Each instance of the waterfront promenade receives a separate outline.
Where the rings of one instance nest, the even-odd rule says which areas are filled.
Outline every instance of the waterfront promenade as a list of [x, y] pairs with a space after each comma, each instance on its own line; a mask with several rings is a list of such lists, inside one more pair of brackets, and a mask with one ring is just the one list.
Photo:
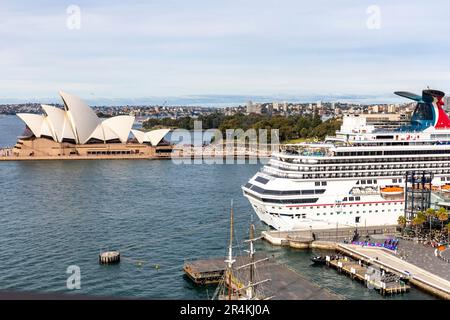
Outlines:
[[443, 260], [435, 256], [435, 248], [421, 244], [416, 243], [412, 241], [404, 240], [400, 240], [397, 253], [397, 256], [423, 269], [431, 272], [438, 275], [443, 278], [450, 281], [450, 264]]
[[190, 160], [194, 160], [198, 159], [202, 160], [207, 159], [217, 160], [240, 159], [249, 160], [254, 159], [269, 158], [271, 155], [271, 151], [265, 149], [257, 150], [242, 148], [227, 149], [215, 150], [208, 146], [204, 147], [196, 147], [183, 150], [174, 147], [173, 152], [157, 153], [151, 156], [144, 154], [119, 154], [109, 155], [105, 154], [87, 155], [73, 154], [75, 155], [63, 155], [57, 156], [45, 155], [19, 156], [13, 155], [12, 148], [0, 148], [0, 161], [25, 161], [48, 160], [134, 160], [145, 159], [152, 160], [165, 159]]

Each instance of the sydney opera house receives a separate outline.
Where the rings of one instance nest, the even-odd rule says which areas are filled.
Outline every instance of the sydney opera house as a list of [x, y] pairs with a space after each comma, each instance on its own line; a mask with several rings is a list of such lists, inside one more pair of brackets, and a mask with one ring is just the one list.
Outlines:
[[22, 158], [52, 158], [71, 159], [110, 158], [128, 159], [165, 157], [169, 156], [172, 148], [164, 139], [171, 129], [162, 129], [146, 132], [132, 129], [134, 121], [134, 116], [122, 115], [104, 119], [99, 118], [96, 114], [84, 101], [73, 95], [61, 91], [60, 95], [63, 101], [64, 109], [48, 105], [41, 105], [45, 114], [34, 114], [20, 113], [16, 115], [26, 123], [26, 129], [24, 135], [20, 137], [12, 150], [12, 156]]

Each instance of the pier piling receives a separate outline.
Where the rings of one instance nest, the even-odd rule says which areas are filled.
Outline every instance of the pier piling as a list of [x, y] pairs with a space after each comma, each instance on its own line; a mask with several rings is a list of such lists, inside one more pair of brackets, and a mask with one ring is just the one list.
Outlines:
[[108, 252], [103, 252], [99, 254], [99, 263], [102, 264], [112, 264], [119, 263], [120, 261], [120, 252], [118, 251], [106, 251]]

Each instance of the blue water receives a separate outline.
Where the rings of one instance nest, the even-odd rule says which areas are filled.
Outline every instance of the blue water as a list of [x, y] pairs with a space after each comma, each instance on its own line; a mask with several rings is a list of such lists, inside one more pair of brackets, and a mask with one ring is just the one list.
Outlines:
[[[259, 165], [176, 165], [169, 161], [150, 161], [146, 160], [126, 161], [113, 160], [109, 161], [64, 161], [0, 162], [0, 290], [24, 290], [92, 295], [180, 299], [204, 299], [211, 295], [214, 288], [198, 288], [183, 277], [182, 266], [186, 259], [225, 255], [228, 232], [230, 199], [234, 199], [237, 240], [242, 241], [246, 236], [248, 226], [252, 218], [252, 209], [241, 193], [240, 187], [259, 169]], [[314, 252], [273, 247], [266, 243], [259, 243], [258, 249], [276, 257], [282, 263], [286, 263], [309, 279], [350, 299], [381, 299], [380, 295], [329, 269], [311, 267], [309, 258]], [[0, 116], [0, 146], [12, 145], [23, 130], [23, 125], [16, 117]], [[102, 266], [98, 264], [98, 252], [109, 249], [120, 250], [124, 259], [118, 266]], [[79, 266], [81, 271], [81, 290], [70, 291], [66, 286], [66, 268], [71, 265]], [[416, 290], [389, 299], [426, 299], [430, 297]]]

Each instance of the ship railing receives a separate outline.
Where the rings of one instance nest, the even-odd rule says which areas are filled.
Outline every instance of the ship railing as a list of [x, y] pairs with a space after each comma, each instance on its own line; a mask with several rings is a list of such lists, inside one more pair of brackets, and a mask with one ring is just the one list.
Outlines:
[[[272, 170], [268, 167], [264, 167], [260, 169], [260, 172], [266, 173], [273, 176], [283, 178], [303, 179], [306, 178], [316, 179], [333, 178], [344, 178], [369, 177], [392, 176], [403, 176], [405, 173], [398, 171], [383, 172], [373, 171], [365, 171], [343, 172], [335, 173], [316, 171], [306, 171], [302, 173], [284, 173]], [[444, 170], [440, 170], [434, 173], [441, 174], [447, 174], [448, 172]]]

